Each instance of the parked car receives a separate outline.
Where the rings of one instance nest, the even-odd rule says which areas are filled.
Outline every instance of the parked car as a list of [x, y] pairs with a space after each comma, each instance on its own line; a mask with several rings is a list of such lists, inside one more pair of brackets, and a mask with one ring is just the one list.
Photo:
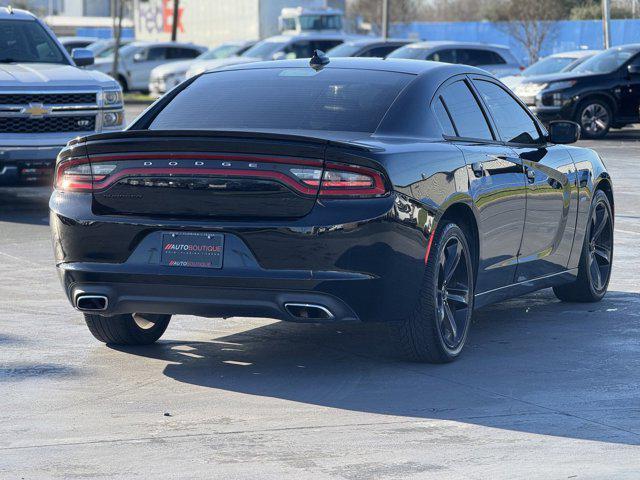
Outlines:
[[395, 50], [413, 42], [410, 40], [400, 39], [364, 38], [347, 41], [333, 48], [326, 53], [330, 58], [337, 57], [385, 57]]
[[514, 91], [525, 79], [530, 79], [537, 76], [561, 72], [570, 71], [584, 61], [600, 52], [600, 50], [578, 50], [573, 51], [558, 53], [547, 56], [539, 60], [523, 70], [521, 73], [500, 78], [502, 82]]
[[399, 58], [434, 61], [474, 66], [486, 70], [499, 77], [510, 75], [520, 72], [524, 68], [511, 52], [509, 48], [505, 46], [466, 42], [432, 41], [409, 44], [396, 50], [389, 54], [388, 58]]
[[[157, 66], [170, 62], [195, 58], [206, 51], [205, 47], [189, 43], [169, 42], [139, 42], [135, 41], [121, 48], [119, 52], [119, 64], [117, 78], [124, 91], [147, 91], [151, 72]], [[94, 69], [111, 75], [114, 58], [110, 56], [96, 60]]]
[[74, 48], [85, 48], [91, 44], [97, 41], [96, 37], [69, 36], [68, 36], [62, 36], [57, 38], [63, 46], [67, 51], [70, 55]]
[[244, 41], [240, 42], [230, 42], [224, 43], [203, 53], [194, 59], [168, 63], [158, 66], [151, 71], [149, 83], [149, 90], [152, 95], [157, 96], [162, 95], [185, 80], [187, 71], [192, 64], [198, 61], [217, 60], [236, 56], [240, 55], [256, 43], [256, 41]]
[[[418, 361], [447, 362], [457, 358], [465, 345], [474, 308], [550, 286], [561, 300], [593, 302], [604, 297], [610, 276], [613, 242], [613, 200], [610, 176], [598, 155], [590, 149], [562, 146], [579, 138], [579, 127], [573, 122], [551, 123], [549, 133], [508, 88], [482, 69], [460, 65], [392, 59], [314, 57], [310, 60], [253, 63], [208, 72], [180, 85], [140, 116], [125, 132], [84, 137], [72, 141], [59, 156], [50, 217], [57, 266], [68, 300], [82, 312], [93, 336], [109, 344], [148, 344], [160, 338], [173, 314], [258, 317], [307, 322], [359, 321], [392, 323], [407, 354]], [[87, 242], [99, 232], [100, 242]]]
[[301, 58], [310, 58], [315, 50], [327, 51], [350, 38], [355, 38], [343, 34], [329, 33], [308, 33], [297, 35], [282, 35], [271, 37], [257, 43], [239, 56], [220, 60], [210, 60], [194, 62], [187, 72], [186, 78], [190, 78], [205, 71], [232, 65], [255, 62], [263, 60], [277, 60]]
[[111, 78], [98, 72], [82, 70], [78, 66], [89, 65], [94, 61], [91, 53], [83, 49], [75, 49], [72, 57], [66, 51], [49, 28], [28, 11], [0, 7], [0, 184], [7, 185], [40, 183], [50, 180], [57, 154], [70, 139], [79, 135], [122, 129], [124, 119], [122, 93], [117, 83]]
[[588, 59], [570, 71], [541, 76], [523, 82], [518, 89], [518, 93], [543, 122], [559, 119], [573, 120], [581, 125], [583, 136], [587, 138], [600, 138], [605, 136], [611, 128], [620, 128], [628, 124], [640, 122], [640, 43], [610, 48]]
[[[103, 40], [99, 40], [87, 46], [87, 49], [91, 50], [96, 60], [110, 57], [114, 55], [115, 45], [115, 39], [105, 39]], [[135, 40], [131, 39], [121, 39], [120, 44], [121, 48]]]

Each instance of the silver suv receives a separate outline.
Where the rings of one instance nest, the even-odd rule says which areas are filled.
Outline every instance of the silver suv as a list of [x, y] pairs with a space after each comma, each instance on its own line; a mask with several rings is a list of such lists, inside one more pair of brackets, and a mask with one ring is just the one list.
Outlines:
[[122, 93], [118, 84], [110, 77], [101, 73], [77, 68], [93, 64], [93, 53], [84, 49], [75, 49], [70, 56], [47, 27], [31, 13], [0, 6], [0, 185], [32, 183], [40, 182], [51, 175], [57, 154], [68, 141], [77, 136], [122, 129], [124, 121]]

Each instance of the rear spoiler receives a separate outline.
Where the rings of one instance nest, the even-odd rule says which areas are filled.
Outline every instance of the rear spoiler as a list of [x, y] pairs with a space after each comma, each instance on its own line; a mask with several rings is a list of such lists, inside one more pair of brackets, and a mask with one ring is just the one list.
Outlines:
[[75, 138], [69, 142], [69, 146], [90, 142], [114, 142], [145, 138], [153, 139], [158, 138], [166, 139], [171, 138], [214, 138], [276, 140], [338, 147], [367, 152], [373, 152], [379, 150], [378, 148], [347, 140], [337, 140], [328, 136], [314, 136], [291, 133], [281, 133], [269, 131], [214, 130], [126, 130], [119, 132], [96, 134]]

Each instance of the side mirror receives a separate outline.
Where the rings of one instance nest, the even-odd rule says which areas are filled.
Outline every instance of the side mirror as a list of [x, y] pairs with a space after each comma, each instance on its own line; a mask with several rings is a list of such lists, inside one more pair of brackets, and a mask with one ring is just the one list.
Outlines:
[[280, 51], [281, 52], [276, 52], [272, 57], [273, 60], [283, 60], [287, 58], [286, 54], [284, 52]]
[[92, 51], [88, 49], [80, 48], [76, 48], [72, 50], [72, 58], [75, 64], [79, 67], [85, 66], [89, 66], [94, 64], [94, 56]]
[[640, 65], [634, 64], [630, 64], [629, 66], [628, 64], [627, 70], [630, 75], [636, 75], [640, 74]]
[[561, 120], [551, 121], [548, 126], [549, 138], [549, 142], [557, 144], [567, 144], [574, 143], [580, 139], [581, 128], [576, 122]]
[[143, 53], [141, 52], [137, 52], [133, 57], [133, 61], [137, 63], [143, 62], [145, 59], [145, 57]]

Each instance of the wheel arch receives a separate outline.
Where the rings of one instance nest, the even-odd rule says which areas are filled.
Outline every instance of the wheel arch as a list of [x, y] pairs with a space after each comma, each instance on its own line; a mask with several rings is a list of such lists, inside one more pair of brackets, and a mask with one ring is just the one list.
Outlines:
[[475, 213], [471, 205], [466, 202], [456, 202], [447, 206], [440, 218], [438, 223], [442, 224], [443, 220], [455, 221], [465, 232], [468, 241], [472, 251], [472, 260], [474, 271], [474, 283], [477, 278], [480, 253], [480, 245], [478, 221]]
[[595, 184], [594, 189], [594, 195], [597, 190], [602, 190], [607, 196], [611, 207], [612, 213], [615, 219], [615, 205], [611, 180], [608, 174], [605, 173], [600, 176]]
[[576, 105], [574, 116], [578, 114], [581, 105], [590, 100], [600, 100], [606, 102], [611, 110], [613, 116], [612, 123], [617, 113], [617, 103], [614, 98], [606, 93], [602, 92], [593, 92], [582, 95]]

